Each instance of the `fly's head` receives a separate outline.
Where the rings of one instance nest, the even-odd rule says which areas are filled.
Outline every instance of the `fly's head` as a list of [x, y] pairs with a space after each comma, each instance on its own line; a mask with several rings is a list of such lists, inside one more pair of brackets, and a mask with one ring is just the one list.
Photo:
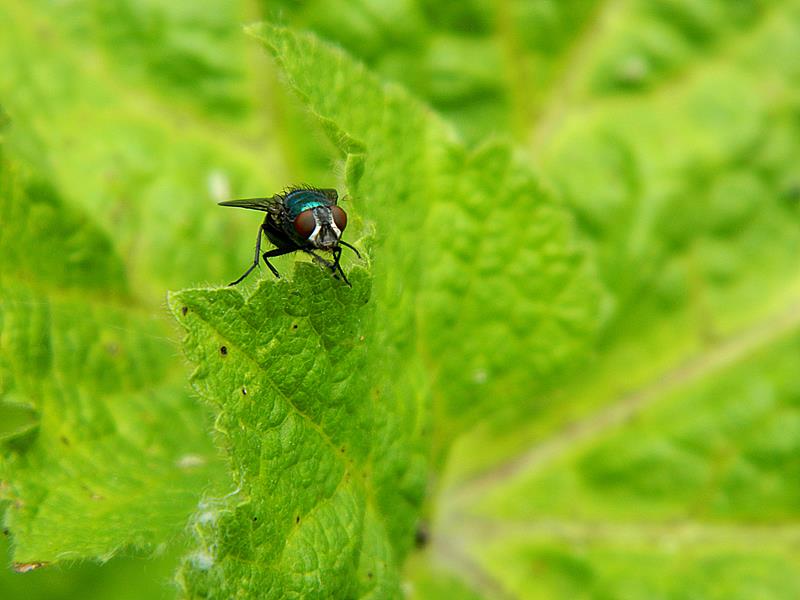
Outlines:
[[342, 234], [347, 224], [347, 216], [344, 210], [335, 204], [330, 206], [318, 206], [302, 211], [294, 220], [293, 225], [296, 234], [310, 246], [317, 249], [331, 251], [337, 249]]

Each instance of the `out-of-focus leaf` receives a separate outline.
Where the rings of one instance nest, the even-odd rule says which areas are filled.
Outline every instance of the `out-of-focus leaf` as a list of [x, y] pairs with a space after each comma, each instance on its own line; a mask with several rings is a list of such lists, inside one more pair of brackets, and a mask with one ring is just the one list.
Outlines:
[[[128, 557], [118, 557], [102, 564], [93, 563], [38, 569], [22, 574], [7, 568], [0, 570], [0, 586], [5, 598], [24, 598], [28, 600], [72, 600], [77, 597], [87, 600], [106, 600], [111, 597], [120, 600], [139, 600], [144, 597], [154, 600], [168, 600], [175, 597], [175, 589], [169, 582], [175, 568], [176, 558], [176, 548], [164, 556]], [[9, 551], [7, 538], [0, 538], [0, 552], [7, 556]]]
[[[792, 195], [797, 174], [790, 157], [799, 150], [792, 113], [798, 104], [793, 96], [790, 58], [798, 42], [786, 20], [798, 13], [789, 9], [763, 20], [760, 30], [736, 47], [739, 62], [715, 59], [695, 65], [697, 74], [662, 92], [610, 98], [603, 95], [578, 96], [574, 112], [564, 111], [541, 150], [542, 171], [549, 183], [575, 209], [581, 228], [597, 249], [601, 277], [612, 298], [594, 370], [543, 402], [553, 409], [528, 420], [530, 427], [519, 430], [518, 444], [526, 444], [590, 410], [596, 410], [628, 391], [643, 386], [762, 319], [769, 320], [786, 309], [800, 289], [795, 257], [800, 247], [799, 211]], [[471, 470], [492, 457], [484, 451], [487, 438], [481, 434], [468, 446], [479, 449], [483, 458], [472, 462]], [[618, 31], [612, 29], [597, 42], [600, 57], [607, 44], [616, 43]], [[517, 451], [506, 431], [505, 443], [491, 445], [497, 453]], [[519, 414], [511, 410], [505, 422], [518, 422]], [[587, 69], [585, 80], [594, 81], [594, 72]], [[496, 428], [485, 434], [495, 436]]]
[[[24, 150], [29, 161], [43, 165], [67, 203], [85, 211], [104, 232], [124, 261], [134, 293], [150, 306], [162, 306], [164, 289], [231, 277], [247, 259], [253, 233], [246, 215], [229, 214], [223, 217], [215, 202], [236, 197], [278, 192], [294, 174], [278, 149], [307, 138], [287, 131], [270, 119], [264, 103], [280, 105], [285, 95], [265, 65], [258, 48], [247, 42], [240, 24], [251, 18], [242, 2], [154, 2], [146, 1], [59, 3], [38, 1], [5, 3], [0, 8], [0, 99], [15, 127], [33, 134]], [[319, 177], [319, 169], [302, 169], [302, 177]]]
[[292, 24], [311, 29], [323, 37], [335, 41], [362, 60], [383, 77], [400, 82], [452, 120], [468, 139], [478, 140], [495, 133], [509, 134], [524, 140], [543, 113], [556, 104], [563, 75], [590, 39], [607, 3], [590, 0], [512, 0], [504, 3], [475, 0], [447, 4], [431, 0], [371, 0], [356, 3], [338, 0], [332, 3], [308, 0], [300, 2], [261, 2], [268, 17], [278, 19], [290, 18]]
[[[712, 371], [699, 382], [680, 383], [676, 389], [653, 390], [652, 407], [636, 419], [614, 428], [597, 419], [594, 430], [565, 435], [562, 444], [529, 456], [527, 468], [509, 480], [493, 482], [491, 492], [480, 500], [459, 528], [469, 550], [516, 596], [524, 598], [587, 597], [621, 594], [631, 598], [694, 596], [701, 598], [789, 598], [800, 588], [800, 559], [795, 551], [800, 531], [794, 522], [800, 486], [797, 477], [797, 452], [800, 445], [800, 384], [800, 339], [795, 332], [789, 339], [772, 341], [766, 350], [754, 350], [763, 339], [747, 340], [726, 352], [746, 359], [721, 366], [705, 364]], [[787, 323], [795, 331], [800, 323], [796, 316]]]
[[[693, 594], [701, 598], [790, 597], [796, 585], [792, 499], [797, 495], [791, 451], [763, 454], [762, 445], [790, 448], [798, 441], [793, 429], [799, 294], [797, 258], [800, 247], [800, 216], [793, 192], [797, 175], [797, 95], [798, 7], [790, 2], [738, 18], [729, 4], [710, 3], [707, 14], [694, 3], [643, 3], [634, 11], [616, 14], [598, 32], [565, 92], [560, 109], [547, 115], [532, 138], [546, 184], [574, 208], [582, 231], [597, 249], [600, 275], [612, 299], [594, 365], [568, 384], [539, 398], [543, 410], [526, 416], [515, 410], [460, 437], [450, 464], [450, 485], [443, 496], [437, 528], [445, 540], [458, 539], [458, 559], [476, 567], [475, 586], [488, 579], [510, 596], [537, 598], [618, 595], [637, 598]], [[678, 28], [687, 35], [691, 12], [704, 24], [702, 36], [684, 48], [674, 41], [662, 45], [662, 66], [636, 85], [610, 85], [612, 58], [648, 57], [643, 39]]]
[[108, 558], [127, 546], [151, 550], [178, 533], [209, 477], [215, 454], [204, 434], [204, 416], [189, 396], [172, 359], [174, 352], [164, 320], [146, 313], [131, 296], [120, 259], [103, 233], [77, 211], [66, 208], [50, 183], [14, 159], [4, 146], [0, 146], [0, 249], [4, 266], [0, 275], [0, 400], [7, 410], [13, 407], [28, 409], [31, 421], [3, 438], [0, 462], [3, 499], [8, 501], [4, 525], [13, 537], [13, 559], [18, 569], [67, 559]]

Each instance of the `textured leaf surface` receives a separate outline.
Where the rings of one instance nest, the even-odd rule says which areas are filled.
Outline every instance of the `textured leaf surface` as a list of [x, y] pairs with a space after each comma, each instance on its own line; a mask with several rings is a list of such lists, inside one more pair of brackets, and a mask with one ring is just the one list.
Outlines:
[[[76, 480], [56, 477], [55, 463], [112, 483], [122, 470], [130, 490], [168, 479], [171, 441], [196, 436], [203, 421], [147, 414], [186, 426], [159, 436], [151, 478], [120, 456], [104, 473], [93, 457], [76, 456], [48, 432], [51, 454], [37, 454], [38, 433], [54, 431], [25, 393], [51, 407], [65, 395], [58, 370], [41, 371], [43, 338], [54, 348], [94, 347], [52, 362], [93, 391], [98, 384], [116, 400], [138, 395], [143, 365], [155, 373], [155, 390], [178, 385], [176, 354], [144, 335], [162, 308], [163, 289], [231, 280], [249, 257], [255, 216], [231, 211], [223, 217], [212, 202], [307, 181], [348, 191], [349, 239], [365, 252], [367, 260], [346, 259], [354, 290], [339, 288], [313, 265], [300, 264], [291, 282], [265, 283], [243, 297], [228, 290], [191, 290], [172, 296], [173, 311], [184, 326], [197, 389], [217, 414], [217, 440], [229, 454], [227, 485], [209, 490], [192, 523], [199, 542], [180, 573], [189, 594], [305, 594], [387, 597], [403, 592], [412, 598], [795, 598], [798, 594], [796, 448], [798, 325], [798, 110], [800, 9], [796, 1], [584, 0], [288, 2], [33, 2], [0, 6], [0, 94], [15, 129], [39, 134], [20, 147], [59, 192], [60, 214], [38, 229], [16, 226], [2, 254], [20, 269], [0, 282], [15, 341], [1, 374], [0, 439], [14, 457], [27, 450], [35, 467], [69, 490]], [[99, 516], [83, 541], [93, 554], [179, 529], [184, 512], [149, 495], [146, 525]], [[259, 29], [285, 72], [279, 80], [238, 25], [264, 16], [309, 28], [342, 47], [367, 68], [312, 37]], [[79, 525], [61, 523], [44, 497], [45, 532], [31, 513], [14, 513], [56, 552], [62, 529], [77, 538]], [[121, 412], [86, 402], [80, 415], [59, 411], [88, 440]], [[310, 125], [283, 94], [294, 87], [317, 123]], [[496, 132], [514, 138], [533, 158], [487, 138]], [[30, 498], [51, 489], [22, 470]], [[82, 268], [86, 247], [105, 250], [109, 257]], [[130, 352], [112, 360], [98, 350], [108, 340]], [[370, 73], [402, 83], [431, 109]], [[66, 239], [63, 232], [90, 225], [91, 236]], [[72, 510], [80, 494], [52, 497]], [[128, 330], [109, 335], [105, 314]], [[56, 323], [65, 333], [41, 334], [41, 323]], [[278, 267], [288, 277], [295, 257], [285, 257]], [[598, 258], [594, 273], [581, 249]], [[328, 152], [342, 161], [335, 177]], [[127, 443], [121, 450], [140, 454], [141, 445]]]
[[[489, 596], [533, 598], [570, 597], [792, 597], [797, 586], [796, 509], [793, 409], [796, 400], [799, 216], [792, 190], [797, 176], [792, 157], [796, 152], [797, 73], [791, 58], [797, 50], [798, 9], [789, 2], [742, 17], [721, 3], [706, 13], [691, 3], [619, 12], [611, 2], [561, 99], [562, 108], [546, 116], [534, 138], [544, 179], [574, 208], [581, 228], [597, 249], [600, 275], [612, 299], [595, 363], [579, 378], [539, 399], [545, 410], [507, 420], [508, 428], [486, 425], [461, 437], [450, 462], [453, 485], [443, 495], [438, 529], [444, 537], [440, 554]], [[619, 69], [634, 60], [647, 67], [629, 83], [619, 84]], [[661, 46], [653, 45], [658, 35], [676, 36]]]
[[[395, 308], [393, 319], [401, 315], [410, 320], [390, 327], [418, 333], [418, 339], [409, 341], [422, 356], [434, 382], [436, 443], [447, 445], [456, 433], [483, 416], [496, 390], [511, 395], [506, 402], [527, 407], [531, 392], [518, 384], [546, 387], [565, 369], [580, 359], [596, 328], [600, 293], [584, 255], [573, 240], [567, 214], [541, 190], [532, 174], [514, 159], [508, 146], [498, 143], [467, 149], [446, 123], [396, 87], [381, 88], [368, 72], [309, 37], [289, 35], [276, 28], [274, 35], [265, 35], [291, 82], [319, 117], [336, 125], [334, 137], [348, 164], [364, 161], [363, 177], [350, 176], [347, 185], [361, 216], [380, 229], [374, 244], [382, 259], [374, 262], [391, 299], [409, 306], [406, 315]], [[369, 105], [384, 116], [379, 120], [369, 116]], [[364, 97], [357, 108], [351, 98]]]
[[[189, 357], [200, 365], [192, 378], [196, 388], [220, 410], [215, 426], [231, 456], [231, 471], [236, 487], [227, 497], [204, 500], [195, 527], [204, 546], [190, 556], [182, 579], [188, 596], [228, 597], [239, 594], [279, 597], [325, 594], [347, 597], [397, 590], [398, 550], [406, 545], [395, 533], [410, 528], [421, 491], [421, 472], [404, 475], [417, 458], [401, 419], [394, 412], [405, 400], [382, 388], [375, 362], [383, 355], [375, 346], [370, 283], [363, 270], [352, 271], [353, 290], [309, 265], [302, 265], [292, 283], [263, 282], [246, 303], [237, 290], [187, 291], [171, 295], [170, 306], [189, 332], [186, 345]], [[389, 472], [400, 477], [389, 490], [383, 480]], [[364, 402], [380, 396], [380, 403]]]
[[9, 501], [4, 524], [14, 537], [13, 559], [17, 565], [47, 563], [66, 559], [107, 558], [128, 545], [150, 550], [179, 532], [208, 476], [215, 455], [199, 426], [205, 418], [190, 398], [171, 358], [174, 354], [163, 319], [150, 317], [131, 298], [121, 262], [106, 237], [80, 214], [67, 208], [48, 182], [11, 157], [4, 144], [0, 158], [0, 252], [5, 260], [0, 280], [0, 411], [27, 410], [28, 423], [4, 435], [0, 472], [3, 481], [2, 498]]
[[[245, 302], [237, 291], [184, 291], [172, 297], [170, 306], [189, 331], [187, 350], [198, 368], [193, 379], [199, 391], [219, 408], [218, 427], [232, 459], [235, 489], [226, 499], [207, 499], [208, 511], [198, 516], [199, 550], [189, 558], [182, 579], [188, 596], [220, 596], [261, 589], [272, 595], [397, 596], [399, 568], [412, 543], [420, 513], [431, 444], [440, 462], [452, 437], [479, 417], [493, 390], [523, 381], [541, 387], [580, 357], [591, 337], [599, 293], [570, 234], [568, 219], [500, 143], [469, 151], [442, 121], [401, 90], [383, 85], [348, 57], [310, 37], [266, 26], [253, 30], [274, 52], [289, 81], [322, 123], [343, 156], [349, 199], [365, 231], [376, 231], [360, 244], [369, 250], [371, 277], [355, 269], [352, 291], [319, 270], [305, 265], [291, 283], [264, 282]], [[529, 241], [524, 247], [506, 241], [497, 254], [481, 252], [480, 239], [495, 237], [501, 228]], [[532, 219], [520, 221], [495, 209], [485, 228], [476, 210], [495, 206], [531, 211]], [[529, 359], [510, 362], [509, 357], [528, 346]], [[559, 343], [535, 345], [532, 340], [546, 336]], [[449, 236], [443, 240], [440, 229], [446, 218]], [[510, 260], [515, 277], [502, 274]], [[241, 348], [244, 361], [231, 350]], [[446, 351], [459, 342], [458, 352]]]

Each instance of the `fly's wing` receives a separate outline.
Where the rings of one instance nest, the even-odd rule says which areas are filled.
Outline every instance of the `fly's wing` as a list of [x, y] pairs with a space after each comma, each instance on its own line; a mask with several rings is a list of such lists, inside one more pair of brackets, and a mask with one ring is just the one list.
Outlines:
[[258, 198], [238, 199], [221, 202], [218, 205], [236, 207], [267, 212], [274, 213], [278, 210], [282, 202], [282, 198], [279, 194], [268, 198]]
[[322, 192], [325, 197], [335, 205], [338, 199], [338, 194], [337, 190], [333, 189], [325, 188], [318, 191]]

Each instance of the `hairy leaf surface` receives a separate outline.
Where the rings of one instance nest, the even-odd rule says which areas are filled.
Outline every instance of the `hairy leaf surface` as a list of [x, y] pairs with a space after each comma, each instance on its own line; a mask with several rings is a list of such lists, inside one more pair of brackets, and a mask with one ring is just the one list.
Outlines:
[[165, 322], [137, 306], [129, 290], [122, 263], [104, 234], [78, 212], [68, 209], [48, 181], [15, 158], [4, 143], [0, 156], [0, 250], [5, 264], [0, 277], [0, 414], [25, 413], [27, 418], [18, 425], [4, 430], [0, 468], [2, 499], [9, 501], [4, 525], [14, 537], [13, 560], [20, 568], [68, 559], [94, 558], [107, 559], [126, 546], [151, 551], [180, 531], [203, 486], [209, 479], [215, 454], [203, 433], [204, 416], [190, 396], [171, 359], [174, 354]]

